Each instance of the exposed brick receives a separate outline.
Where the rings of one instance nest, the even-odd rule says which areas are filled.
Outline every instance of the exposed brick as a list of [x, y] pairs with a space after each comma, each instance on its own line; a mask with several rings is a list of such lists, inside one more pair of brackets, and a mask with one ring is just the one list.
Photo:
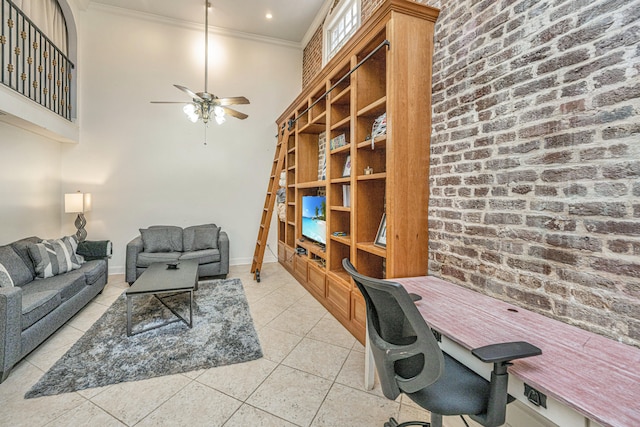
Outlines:
[[574, 249], [585, 250], [593, 252], [600, 252], [602, 248], [602, 241], [598, 239], [587, 236], [575, 236], [555, 234], [551, 234], [546, 236], [546, 242], [551, 245], [554, 246], [567, 249]]
[[562, 55], [556, 58], [553, 58], [538, 65], [537, 70], [538, 75], [549, 73], [560, 69], [566, 67], [580, 63], [590, 58], [589, 53], [587, 49], [580, 49]]
[[601, 221], [585, 220], [584, 225], [588, 232], [594, 233], [618, 235], [635, 236], [640, 236], [640, 222], [624, 221]]
[[547, 43], [560, 35], [568, 33], [574, 26], [572, 18], [568, 18], [551, 26], [544, 29], [537, 34], [531, 41], [532, 47], [536, 47]]
[[563, 269], [557, 269], [556, 272], [559, 278], [564, 281], [574, 283], [588, 287], [594, 287], [603, 289], [614, 290], [616, 286], [615, 282], [595, 274], [582, 272], [572, 268], [570, 269]]
[[571, 97], [576, 96], [583, 95], [589, 92], [588, 84], [584, 81], [580, 81], [576, 83], [568, 86], [563, 87], [561, 93], [561, 97]]
[[621, 68], [620, 69], [606, 70], [592, 79], [596, 82], [594, 87], [598, 88], [609, 85], [619, 83], [625, 80], [625, 69]]
[[590, 4], [595, 6], [582, 11], [578, 16], [577, 22], [579, 26], [590, 21], [598, 18], [607, 13], [615, 11], [627, 5], [630, 2], [627, 0], [607, 0], [607, 1]]
[[532, 185], [517, 185], [511, 188], [512, 193], [518, 194], [522, 195], [527, 194], [534, 190]]
[[546, 263], [537, 261], [532, 261], [515, 258], [508, 258], [506, 263], [511, 267], [521, 270], [528, 271], [540, 274], [549, 275], [552, 270], [550, 266]]
[[486, 205], [486, 200], [479, 199], [475, 199], [471, 200], [461, 200], [456, 203], [459, 208], [462, 209], [475, 209], [479, 210], [481, 209], [485, 209]]
[[569, 186], [562, 189], [563, 192], [565, 196], [570, 197], [575, 196], [579, 196], [583, 197], [587, 195], [588, 190], [586, 186], [579, 184], [573, 184]]
[[530, 248], [528, 254], [533, 257], [545, 260], [562, 263], [564, 264], [575, 265], [577, 264], [578, 258], [575, 254], [571, 252], [547, 248], [535, 246]]
[[489, 174], [482, 174], [478, 175], [475, 175], [467, 177], [464, 178], [464, 183], [467, 185], [482, 185], [489, 184], [493, 183], [494, 179], [493, 175]]
[[544, 216], [536, 216], [528, 215], [526, 218], [526, 226], [532, 227], [552, 230], [559, 231], [576, 231], [576, 221], [572, 220], [554, 217]]
[[489, 207], [493, 210], [521, 210], [525, 209], [526, 205], [526, 200], [510, 199], [505, 200], [499, 199], [491, 199], [489, 202]]
[[528, 69], [519, 70], [503, 77], [497, 80], [494, 84], [497, 90], [501, 90], [505, 88], [508, 88], [531, 79], [533, 77], [532, 70], [528, 68]]
[[562, 121], [550, 121], [525, 128], [519, 129], [518, 135], [522, 138], [529, 138], [548, 135], [559, 132], [563, 129]]
[[466, 281], [466, 279], [465, 275], [463, 271], [457, 268], [452, 267], [452, 266], [445, 265], [441, 267], [441, 272], [444, 277], [453, 277], [461, 281]]
[[485, 163], [485, 167], [490, 170], [502, 170], [515, 168], [521, 165], [520, 164], [519, 160], [514, 158], [506, 158], [502, 159], [489, 160]]
[[548, 186], [536, 185], [535, 188], [535, 195], [541, 197], [557, 196], [558, 192], [556, 187]]
[[564, 74], [564, 82], [567, 83], [573, 82], [577, 80], [586, 78], [593, 73], [607, 67], [623, 62], [623, 52], [615, 52], [609, 55], [598, 59], [589, 63], [581, 65], [569, 71]]
[[515, 171], [504, 173], [500, 173], [496, 175], [496, 180], [498, 184], [504, 184], [513, 183], [517, 184], [523, 182], [535, 182], [538, 178], [538, 173], [534, 170], [525, 170], [523, 171]]
[[562, 51], [564, 51], [574, 47], [591, 41], [599, 37], [607, 31], [607, 30], [614, 22], [613, 17], [607, 16], [596, 23], [586, 27], [582, 28], [563, 37], [558, 40], [558, 48]]
[[593, 102], [594, 106], [599, 107], [620, 103], [626, 101], [630, 99], [637, 99], [640, 95], [640, 84], [637, 84], [633, 86], [627, 86], [615, 89], [611, 91], [597, 95], [593, 98]]
[[532, 211], [540, 211], [559, 212], [563, 212], [565, 209], [565, 203], [557, 201], [543, 200], [532, 200], [530, 203], [530, 207]]
[[624, 196], [628, 194], [628, 187], [624, 183], [620, 183], [598, 182], [600, 183], [595, 183], [594, 188], [596, 195], [608, 197], [619, 197]]
[[538, 79], [532, 82], [519, 86], [514, 89], [513, 94], [515, 97], [519, 97], [529, 95], [534, 93], [538, 93], [542, 90], [554, 87], [558, 85], [557, 76], [553, 76], [544, 78], [545, 79]]
[[483, 149], [479, 150], [475, 150], [464, 153], [464, 158], [467, 160], [478, 160], [487, 158], [491, 157], [492, 151], [491, 149]]
[[640, 134], [640, 124], [632, 124], [628, 125], [625, 125], [605, 128], [602, 132], [602, 140], [618, 139], [635, 135]]
[[623, 179], [636, 178], [640, 177], [640, 161], [638, 162], [627, 162], [603, 167], [602, 171], [603, 177], [610, 179]]
[[591, 202], [589, 203], [569, 204], [569, 213], [573, 215], [584, 216], [607, 216], [617, 218], [621, 218], [625, 216], [626, 212], [626, 207], [624, 203]]
[[499, 212], [501, 213], [489, 213], [485, 214], [484, 223], [490, 225], [497, 225], [501, 224], [512, 225], [518, 225], [523, 223], [523, 219], [522, 215], [518, 214], [505, 213]]
[[579, 167], [545, 170], [540, 177], [544, 182], [564, 182], [585, 179], [593, 179], [597, 174], [597, 168], [593, 166], [585, 166]]
[[545, 154], [541, 156], [532, 158], [526, 162], [529, 164], [543, 164], [541, 165], [550, 164], [562, 164], [567, 163], [571, 161], [573, 156], [573, 151], [561, 151], [559, 152], [553, 152]]
[[593, 258], [592, 260], [592, 264], [595, 269], [619, 275], [629, 276], [635, 278], [640, 278], [640, 263], [628, 262], [615, 259]]
[[583, 144], [587, 144], [593, 142], [595, 131], [580, 131], [578, 132], [568, 133], [559, 135], [555, 135], [550, 137], [544, 138], [544, 149], [550, 149], [568, 147]]

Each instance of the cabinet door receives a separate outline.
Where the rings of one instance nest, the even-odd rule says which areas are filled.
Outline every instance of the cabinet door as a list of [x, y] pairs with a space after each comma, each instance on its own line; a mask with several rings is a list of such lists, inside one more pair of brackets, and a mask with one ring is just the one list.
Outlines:
[[335, 309], [332, 313], [348, 321], [350, 314], [350, 285], [330, 277], [327, 280], [327, 295], [326, 297], [329, 304]]
[[363, 297], [360, 292], [355, 288], [351, 293], [351, 304], [352, 308], [351, 313], [351, 322], [354, 327], [359, 330], [363, 337], [366, 330], [366, 304]]
[[325, 298], [326, 294], [325, 283], [325, 274], [324, 270], [317, 266], [313, 263], [308, 263], [308, 279], [309, 287], [317, 294], [322, 298]]
[[285, 247], [285, 256], [284, 265], [289, 271], [293, 272], [294, 265], [294, 253], [295, 253], [293, 248], [286, 246]]
[[283, 243], [279, 242], [278, 245], [278, 260], [280, 263], [284, 263], [286, 259], [286, 245]]
[[294, 274], [297, 279], [304, 284], [306, 284], [308, 279], [307, 272], [307, 258], [297, 255], [293, 258], [295, 259], [294, 266]]

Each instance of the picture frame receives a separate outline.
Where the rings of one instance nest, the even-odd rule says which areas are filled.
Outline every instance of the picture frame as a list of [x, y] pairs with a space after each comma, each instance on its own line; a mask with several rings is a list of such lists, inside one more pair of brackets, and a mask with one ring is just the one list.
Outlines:
[[383, 213], [382, 217], [376, 236], [374, 243], [374, 245], [381, 247], [386, 248], [387, 235], [386, 230], [386, 213]]
[[346, 159], [343, 171], [342, 177], [349, 177], [351, 174], [351, 158], [349, 154], [346, 158]]

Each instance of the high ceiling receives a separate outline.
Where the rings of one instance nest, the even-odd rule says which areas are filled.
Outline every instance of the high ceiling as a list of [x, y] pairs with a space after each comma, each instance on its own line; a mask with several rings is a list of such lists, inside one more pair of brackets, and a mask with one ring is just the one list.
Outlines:
[[[329, 0], [209, 0], [212, 5], [209, 15], [209, 21], [211, 26], [298, 43], [302, 41], [319, 12]], [[98, 3], [142, 12], [183, 21], [204, 24], [204, 0], [90, 0], [91, 3]], [[265, 18], [267, 13], [273, 15], [272, 19]]]

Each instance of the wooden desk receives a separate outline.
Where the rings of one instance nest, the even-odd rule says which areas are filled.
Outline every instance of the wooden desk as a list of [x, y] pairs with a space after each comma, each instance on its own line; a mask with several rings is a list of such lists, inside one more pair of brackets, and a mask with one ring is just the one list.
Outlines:
[[[509, 369], [510, 377], [509, 392], [541, 415], [562, 426], [595, 425], [623, 427], [640, 426], [640, 349], [621, 343], [464, 288], [434, 277], [427, 276], [392, 280], [401, 284], [411, 293], [416, 293], [423, 297], [416, 305], [430, 327], [444, 335], [443, 343], [449, 339], [466, 351], [489, 344], [512, 341], [527, 341], [542, 349], [543, 355], [515, 361]], [[553, 408], [546, 409], [529, 404], [524, 393], [524, 387], [512, 387], [513, 383], [525, 383], [546, 395], [552, 403], [556, 401], [585, 417], [581, 424], [559, 420], [551, 414]], [[469, 353], [467, 358], [460, 362], [476, 364]], [[491, 366], [486, 367], [486, 372], [479, 372], [474, 365], [469, 367], [484, 375], [490, 371]], [[445, 351], [458, 359], [458, 356], [442, 346]]]

